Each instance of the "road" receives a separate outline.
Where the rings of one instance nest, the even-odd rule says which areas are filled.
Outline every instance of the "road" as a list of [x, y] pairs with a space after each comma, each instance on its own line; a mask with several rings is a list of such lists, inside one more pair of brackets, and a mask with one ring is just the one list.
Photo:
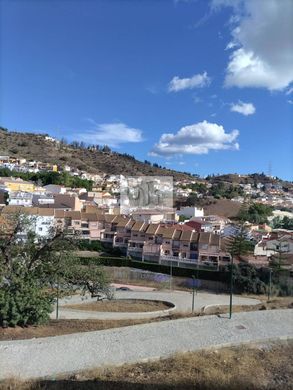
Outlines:
[[[171, 311], [184, 312], [191, 312], [192, 304], [192, 293], [184, 291], [115, 291], [115, 299], [138, 299], [157, 300], [169, 302], [173, 304], [175, 308], [162, 311], [153, 312], [133, 313], [105, 312], [99, 312], [80, 310], [69, 309], [61, 306], [72, 304], [88, 303], [97, 299], [91, 299], [90, 296], [82, 297], [77, 295], [60, 300], [59, 318], [66, 319], [134, 319], [151, 318], [168, 315]], [[195, 297], [195, 303], [194, 307], [195, 311], [201, 310], [204, 307], [210, 305], [229, 305], [229, 296], [225, 294], [216, 294], [200, 292]], [[233, 296], [233, 305], [252, 305], [260, 303], [260, 301], [255, 299], [238, 296]], [[54, 311], [50, 317], [55, 318], [56, 315]]]
[[57, 375], [71, 373], [107, 365], [116, 365], [166, 357], [178, 352], [194, 351], [210, 347], [218, 347], [250, 342], [262, 341], [283, 338], [293, 338], [293, 309], [262, 311], [235, 313], [231, 320], [226, 316], [207, 316], [160, 322], [92, 332], [29, 340], [9, 341], [0, 342], [0, 379], [13, 377], [21, 379], [46, 377], [53, 378]]

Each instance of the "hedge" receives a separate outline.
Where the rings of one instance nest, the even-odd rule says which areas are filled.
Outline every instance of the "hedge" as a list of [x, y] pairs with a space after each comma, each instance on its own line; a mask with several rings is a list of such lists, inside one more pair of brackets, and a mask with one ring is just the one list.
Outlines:
[[[170, 274], [170, 267], [165, 265], [158, 264], [139, 261], [127, 258], [117, 257], [108, 257], [90, 258], [84, 257], [80, 259], [83, 264], [97, 264], [106, 266], [127, 267], [150, 271], [153, 272], [165, 274]], [[198, 272], [196, 269], [180, 268], [173, 265], [172, 270], [173, 276], [184, 277], [192, 277], [192, 275], [198, 276], [198, 279], [218, 281], [228, 282], [228, 275], [227, 271], [219, 270], [220, 271], [208, 270], [203, 270], [199, 269]]]

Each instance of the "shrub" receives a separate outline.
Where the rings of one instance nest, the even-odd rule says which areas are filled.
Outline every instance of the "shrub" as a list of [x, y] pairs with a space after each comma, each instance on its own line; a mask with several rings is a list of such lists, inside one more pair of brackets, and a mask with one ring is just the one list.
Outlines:
[[34, 280], [29, 278], [26, 279], [18, 278], [12, 281], [9, 286], [8, 284], [1, 287], [0, 294], [0, 326], [4, 327], [9, 326], [25, 326], [35, 324], [41, 324], [48, 321], [50, 312], [52, 311], [52, 303], [53, 299], [50, 295], [39, 288]]

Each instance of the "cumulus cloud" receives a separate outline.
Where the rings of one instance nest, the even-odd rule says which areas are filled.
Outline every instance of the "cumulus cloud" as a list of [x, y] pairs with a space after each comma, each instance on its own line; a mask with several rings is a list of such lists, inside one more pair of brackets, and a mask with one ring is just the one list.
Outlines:
[[230, 109], [232, 112], [236, 112], [242, 114], [246, 116], [254, 114], [256, 110], [254, 105], [251, 103], [245, 103], [241, 101], [238, 101], [238, 103], [232, 103]]
[[175, 134], [169, 133], [162, 134], [158, 143], [154, 145], [153, 149], [151, 150], [150, 154], [154, 156], [168, 156], [186, 154], [206, 154], [211, 150], [239, 150], [239, 145], [236, 141], [239, 134], [239, 130], [234, 130], [230, 133], [226, 133], [224, 128], [220, 125], [204, 121], [196, 124], [183, 127]]
[[282, 90], [289, 86], [293, 79], [293, 42], [292, 38], [293, 34], [293, 0], [213, 0], [212, 5], [213, 10], [225, 6], [232, 7], [234, 14], [230, 21], [232, 40], [226, 48], [232, 50], [226, 72], [225, 83], [226, 86], [248, 87], [262, 87], [271, 90]]
[[115, 123], [110, 123], [98, 124], [94, 122], [94, 128], [86, 131], [77, 135], [79, 139], [87, 143], [92, 144], [106, 144], [112, 147], [117, 147], [123, 143], [137, 143], [143, 141], [143, 134], [140, 129], [132, 128], [123, 123], [119, 122]]
[[209, 85], [211, 81], [210, 77], [207, 75], [207, 71], [202, 74], [197, 74], [189, 78], [180, 78], [176, 76], [169, 82], [168, 89], [169, 92], [176, 92], [187, 89], [201, 88]]

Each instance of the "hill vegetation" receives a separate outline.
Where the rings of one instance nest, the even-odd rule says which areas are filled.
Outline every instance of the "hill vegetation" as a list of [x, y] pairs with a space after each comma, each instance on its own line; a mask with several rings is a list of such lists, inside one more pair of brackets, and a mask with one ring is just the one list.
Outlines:
[[95, 174], [102, 174], [117, 175], [121, 174], [126, 175], [156, 175], [173, 176], [175, 180], [178, 180], [190, 177], [189, 173], [182, 173], [162, 167], [155, 163], [153, 164], [146, 160], [143, 162], [139, 161], [129, 154], [123, 154], [112, 151], [107, 145], [94, 145], [88, 146], [81, 142], [74, 141], [69, 144], [62, 138], [58, 143], [50, 140], [48, 134], [39, 134], [10, 131], [0, 126], [0, 154], [9, 155], [13, 157], [21, 157], [30, 160], [35, 160], [47, 163], [61, 165], [68, 165], [73, 168]]

